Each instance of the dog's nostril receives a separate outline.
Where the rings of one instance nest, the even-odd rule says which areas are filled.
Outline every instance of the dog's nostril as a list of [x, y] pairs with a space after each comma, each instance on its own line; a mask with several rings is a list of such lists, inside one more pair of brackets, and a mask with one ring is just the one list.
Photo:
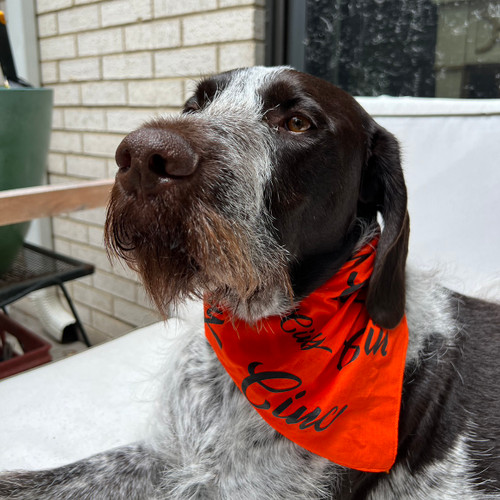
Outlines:
[[172, 148], [160, 153], [159, 152], [151, 153], [147, 160], [147, 166], [150, 172], [154, 174], [159, 179], [181, 179], [190, 176], [197, 169], [198, 157], [188, 146], [182, 145], [185, 147], [176, 149]]
[[124, 148], [122, 149], [118, 149], [116, 155], [115, 159], [118, 166], [120, 170], [125, 171], [129, 169], [131, 165], [132, 161], [132, 158], [130, 153], [128, 149]]
[[159, 177], [169, 177], [167, 170], [167, 160], [159, 154], [152, 154], [148, 161], [148, 166], [151, 171]]

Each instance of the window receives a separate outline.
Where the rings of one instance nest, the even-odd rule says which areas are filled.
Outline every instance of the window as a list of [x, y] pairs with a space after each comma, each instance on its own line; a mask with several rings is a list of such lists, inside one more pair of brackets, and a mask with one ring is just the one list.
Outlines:
[[355, 95], [372, 96], [382, 95], [432, 97], [475, 98], [500, 98], [500, 2], [491, 0], [273, 0], [268, 2], [267, 64], [290, 64], [296, 68], [326, 79]]

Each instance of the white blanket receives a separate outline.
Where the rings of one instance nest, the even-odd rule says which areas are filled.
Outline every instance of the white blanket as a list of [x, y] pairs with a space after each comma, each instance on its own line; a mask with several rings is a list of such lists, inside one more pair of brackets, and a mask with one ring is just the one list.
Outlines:
[[158, 323], [135, 331], [115, 340], [70, 357], [0, 381], [0, 469], [33, 468], [43, 468], [57, 466], [124, 444], [134, 442], [145, 435], [161, 376], [162, 361], [170, 343], [169, 339], [177, 334], [180, 323], [174, 319], [164, 323]]

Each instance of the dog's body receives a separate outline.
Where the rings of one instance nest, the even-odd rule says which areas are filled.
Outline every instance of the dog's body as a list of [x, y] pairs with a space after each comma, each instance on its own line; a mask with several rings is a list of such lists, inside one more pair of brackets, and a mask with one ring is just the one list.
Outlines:
[[165, 311], [173, 300], [203, 293], [213, 302], [223, 304], [234, 316], [255, 323], [267, 316], [287, 313], [340, 268], [353, 252], [377, 233], [376, 214], [380, 212], [385, 220], [365, 304], [372, 319], [383, 328], [395, 328], [406, 311], [409, 334], [400, 418], [397, 460], [390, 473], [367, 473], [343, 468], [292, 443], [265, 423], [224, 370], [204, 336], [201, 322], [186, 329], [168, 369], [153, 441], [112, 451], [53, 471], [10, 473], [0, 476], [0, 498], [47, 499], [327, 499], [500, 499], [500, 393], [495, 378], [500, 351], [500, 307], [442, 289], [432, 277], [404, 271], [409, 233], [405, 191], [397, 144], [392, 136], [373, 121], [348, 95], [323, 81], [285, 68], [252, 68], [223, 74], [202, 82], [180, 118], [158, 119], [128, 136], [117, 150], [118, 171], [106, 228], [109, 246], [137, 268], [159, 309]]

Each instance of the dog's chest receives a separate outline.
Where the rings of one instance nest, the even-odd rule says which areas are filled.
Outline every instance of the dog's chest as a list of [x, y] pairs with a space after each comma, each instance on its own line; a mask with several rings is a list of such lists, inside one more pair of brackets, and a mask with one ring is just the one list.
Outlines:
[[168, 387], [164, 393], [161, 414], [160, 442], [167, 448], [161, 450], [168, 462], [174, 465], [165, 474], [163, 487], [178, 492], [173, 498], [229, 498], [233, 499], [266, 498], [273, 499], [292, 498], [310, 500], [323, 497], [329, 493], [331, 463], [300, 448], [277, 433], [261, 418], [244, 397], [224, 370], [203, 335], [199, 332], [184, 339], [184, 345], [176, 353], [176, 359], [168, 376]]

